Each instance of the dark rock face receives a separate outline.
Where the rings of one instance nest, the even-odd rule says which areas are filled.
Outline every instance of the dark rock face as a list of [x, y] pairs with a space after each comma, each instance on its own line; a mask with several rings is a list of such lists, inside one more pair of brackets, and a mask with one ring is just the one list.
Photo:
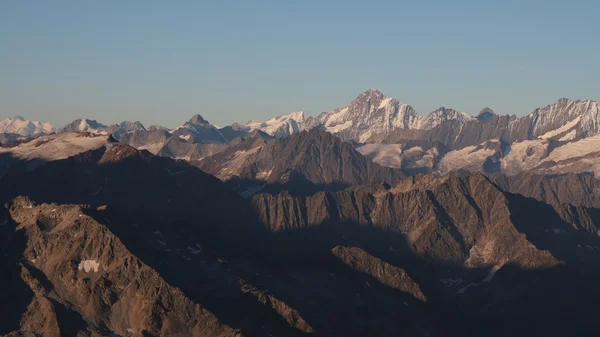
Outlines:
[[214, 174], [222, 180], [232, 180], [265, 183], [273, 185], [281, 185], [278, 189], [289, 189], [296, 190], [312, 185], [345, 187], [355, 184], [361, 184], [373, 182], [394, 182], [404, 175], [400, 171], [382, 167], [373, 163], [359, 153], [349, 144], [343, 142], [329, 133], [318, 129], [296, 133], [287, 138], [274, 140], [265, 142], [264, 138], [257, 135], [240, 140], [232, 145], [225, 151], [201, 161], [198, 166], [208, 173]]
[[[176, 335], [199, 336], [235, 336], [240, 334], [222, 323], [211, 313], [188, 298], [178, 289], [171, 286], [154, 270], [132, 254], [111, 230], [87, 215], [84, 210], [76, 206], [50, 204], [34, 205], [30, 199], [18, 197], [11, 202], [9, 212], [18, 227], [17, 233], [27, 239], [20, 253], [23, 259], [20, 265], [20, 278], [28, 293], [26, 299], [30, 301], [22, 317], [20, 332], [24, 335], [60, 336], [85, 334], [98, 335]], [[50, 221], [56, 226], [49, 227], [39, 226]]]
[[[381, 283], [391, 285], [387, 267], [371, 254], [406, 271], [425, 293], [429, 301], [432, 297], [453, 303], [459, 298], [463, 318], [453, 317], [457, 322], [466, 319], [471, 333], [507, 318], [515, 319], [513, 327], [493, 335], [532, 333], [537, 330], [546, 335], [559, 335], [570, 330], [588, 335], [595, 323], [587, 311], [594, 310], [594, 300], [581, 298], [581, 290], [596, 299], [600, 295], [593, 285], [582, 279], [599, 273], [597, 265], [600, 258], [596, 209], [560, 204], [552, 205], [502, 190], [484, 175], [460, 173], [446, 176], [425, 175], [405, 179], [395, 186], [356, 186], [346, 190], [332, 193], [321, 192], [308, 197], [294, 197], [284, 192], [276, 195], [264, 194], [255, 195], [252, 200], [255, 208], [260, 211], [262, 221], [272, 230], [282, 233], [297, 233], [302, 245], [287, 240], [282, 250], [310, 256], [329, 237], [340, 235], [329, 245], [357, 246], [368, 252], [338, 247], [332, 251], [355, 269], [379, 279]], [[571, 183], [583, 183], [581, 188], [571, 187], [567, 192], [551, 187], [558, 181], [551, 179], [543, 184], [558, 192], [556, 198], [565, 198], [576, 190], [587, 190], [589, 182], [583, 177]], [[560, 325], [545, 325], [549, 317], [560, 318], [565, 311], [575, 310], [577, 319], [562, 320]], [[522, 186], [513, 180], [504, 185], [513, 190]], [[406, 282], [403, 290], [410, 293], [411, 281]], [[561, 308], [549, 309], [551, 303], [561, 303]], [[305, 231], [313, 234], [309, 237], [299, 235]], [[563, 291], [571, 295], [557, 295]], [[393, 280], [403, 280], [399, 275]], [[383, 233], [376, 236], [373, 231]]]
[[[542, 335], [546, 336], [593, 335], [596, 331], [598, 291], [595, 281], [600, 275], [600, 207], [598, 183], [591, 174], [542, 176], [529, 173], [507, 177], [497, 174], [483, 175], [460, 171], [445, 175], [421, 174], [405, 178], [399, 170], [380, 167], [331, 134], [317, 129], [275, 140], [258, 131], [231, 141], [224, 149], [195, 164], [210, 172], [232, 174], [221, 178], [231, 184], [242, 179], [260, 181], [261, 193], [244, 200], [221, 181], [184, 161], [160, 157], [111, 140], [92, 150], [47, 162], [33, 171], [12, 169], [0, 180], [0, 270], [1, 301], [0, 334], [12, 336], [38, 335], [231, 336], [462, 336]], [[441, 149], [441, 145], [420, 140], [408, 143], [407, 148]], [[505, 151], [501, 142], [486, 142], [478, 150]], [[123, 137], [135, 143], [137, 131]]]
[[388, 231], [403, 233], [416, 254], [423, 255], [440, 262], [477, 266], [494, 265], [513, 262], [525, 267], [530, 266], [544, 267], [555, 265], [559, 261], [546, 252], [536, 250], [531, 248], [512, 221], [509, 203], [503, 192], [482, 175], [459, 177], [451, 175], [442, 183], [427, 190], [419, 189], [398, 193], [383, 186], [377, 189], [354, 187], [343, 191], [331, 193], [323, 192], [304, 198], [290, 198], [286, 193], [278, 195], [260, 194], [252, 198], [256, 209], [263, 210], [261, 218], [271, 229], [276, 231], [313, 226], [331, 221], [356, 223], [380, 227]]
[[370, 275], [382, 283], [392, 288], [411, 295], [421, 301], [426, 302], [427, 299], [416, 282], [402, 269], [381, 260], [356, 247], [349, 247], [337, 246], [332, 251], [333, 254], [355, 270]]
[[518, 194], [554, 205], [567, 203], [577, 206], [600, 208], [600, 181], [595, 178], [593, 174], [589, 173], [552, 175], [544, 175], [532, 173], [523, 173], [512, 176], [508, 176], [497, 174], [489, 175], [489, 179], [503, 190], [514, 194]]
[[190, 143], [178, 137], [170, 137], [163, 145], [157, 153], [157, 155], [164, 157], [168, 157], [176, 159], [183, 159], [189, 161], [196, 161], [215, 154], [227, 149], [227, 144], [211, 143]]

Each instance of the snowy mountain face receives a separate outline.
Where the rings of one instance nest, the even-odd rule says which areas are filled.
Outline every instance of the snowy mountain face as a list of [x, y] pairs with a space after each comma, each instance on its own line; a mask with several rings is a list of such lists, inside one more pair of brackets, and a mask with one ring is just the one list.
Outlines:
[[146, 131], [145, 127], [139, 121], [133, 122], [128, 121], [124, 121], [124, 122], [107, 127], [106, 131], [112, 134], [116, 139], [120, 139], [127, 134], [138, 131]]
[[455, 120], [462, 124], [474, 119], [473, 117], [463, 112], [455, 111], [457, 110], [441, 107], [440, 108], [426, 115], [419, 118], [419, 123], [413, 128], [418, 129], [431, 129], [443, 123], [453, 120]]
[[353, 101], [347, 106], [330, 111], [319, 116], [318, 119], [323, 129], [335, 134], [343, 140], [355, 140], [360, 142], [364, 142], [374, 134], [384, 134], [396, 128], [402, 128], [409, 129], [414, 127], [419, 124], [419, 117], [415, 111], [410, 105], [402, 104], [394, 98], [387, 97], [377, 90], [371, 89], [362, 93]]
[[[594, 142], [600, 135], [600, 105], [595, 101], [562, 99], [522, 117], [496, 114], [491, 108], [485, 108], [475, 117], [453, 109], [442, 107], [426, 115], [419, 115], [412, 107], [371, 88], [362, 93], [346, 106], [326, 112], [316, 117], [308, 117], [302, 110], [262, 121], [252, 120], [245, 124], [234, 124], [221, 128], [216, 127], [198, 114], [179, 127], [168, 131], [161, 127], [152, 127], [146, 130], [140, 122], [127, 122], [108, 126], [90, 119], [78, 119], [66, 126], [62, 131], [89, 132], [99, 134], [112, 134], [117, 139], [138, 148], [177, 158], [204, 158], [225, 149], [237, 139], [248, 137], [255, 131], [277, 138], [285, 138], [304, 130], [321, 129], [333, 134], [342, 140], [350, 142], [362, 153], [381, 165], [402, 169], [407, 174], [431, 172], [445, 173], [459, 169], [490, 172], [501, 172], [511, 175], [526, 171], [557, 173], [591, 171], [600, 173], [600, 150], [596, 152]], [[2, 121], [0, 131], [11, 134], [38, 135], [50, 132], [51, 125], [15, 118]], [[4, 137], [4, 143], [12, 139]], [[585, 155], [577, 154], [584, 149]]]
[[0, 122], [0, 133], [13, 134], [25, 137], [37, 136], [47, 134], [54, 132], [54, 129], [52, 125], [48, 123], [44, 123], [37, 121], [26, 120], [19, 116], [12, 118], [7, 118], [1, 121]]
[[60, 132], [89, 132], [95, 134], [103, 134], [101, 135], [112, 134], [117, 139], [121, 139], [125, 135], [130, 132], [146, 130], [142, 124], [138, 121], [134, 122], [126, 121], [120, 123], [107, 126], [94, 120], [86, 119], [77, 119], [66, 125]]
[[197, 114], [181, 126], [171, 131], [174, 137], [175, 136], [192, 143], [225, 143], [228, 141], [218, 129], [201, 116]]
[[0, 154], [10, 154], [10, 156], [0, 161], [0, 178], [5, 173], [7, 168], [19, 161], [26, 162], [25, 168], [30, 171], [35, 169], [48, 162], [64, 159], [77, 154], [105, 146], [109, 146], [111, 142], [108, 136], [104, 135], [83, 135], [79, 133], [71, 132], [66, 132], [49, 135], [45, 135], [33, 140], [8, 148], [0, 148]]
[[537, 109], [532, 113], [523, 119], [531, 119], [530, 129], [532, 138], [540, 138], [544, 139], [555, 138], [565, 141], [571, 140], [578, 138], [592, 136], [600, 133], [600, 105], [596, 102], [589, 100], [581, 101], [579, 100], [575, 101], [564, 98], [551, 105]]
[[85, 119], [77, 119], [72, 122], [66, 125], [60, 132], [88, 132], [98, 134], [108, 134], [107, 130], [108, 126], [100, 123], [95, 120]]
[[451, 109], [441, 108], [421, 117], [410, 105], [401, 103], [397, 99], [385, 96], [379, 90], [371, 89], [362, 93], [346, 107], [333, 110], [317, 117], [319, 122], [317, 126], [335, 134], [343, 140], [354, 140], [360, 142], [368, 141], [373, 135], [386, 135], [397, 129], [430, 129], [447, 121], [456, 120], [462, 123], [474, 119], [465, 113]]
[[300, 111], [272, 118], [266, 121], [260, 121], [252, 120], [246, 124], [247, 130], [250, 132], [255, 130], [259, 130], [269, 135], [279, 138], [284, 138], [303, 129], [306, 121], [305, 112]]

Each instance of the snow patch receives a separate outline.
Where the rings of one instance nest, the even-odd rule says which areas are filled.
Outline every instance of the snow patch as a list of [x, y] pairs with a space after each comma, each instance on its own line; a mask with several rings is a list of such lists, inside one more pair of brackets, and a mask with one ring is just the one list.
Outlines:
[[370, 143], [372, 144], [367, 144], [357, 149], [357, 151], [363, 155], [368, 157], [374, 162], [378, 164], [383, 166], [397, 168], [401, 168], [402, 162], [401, 156], [402, 152], [402, 144], [390, 144]]
[[483, 282], [487, 283], [491, 281], [494, 277], [497, 272], [503, 266], [497, 265], [496, 264], [490, 271], [487, 276], [483, 281]]
[[508, 175], [512, 175], [524, 171], [531, 169], [538, 165], [546, 153], [549, 144], [543, 140], [528, 140], [521, 142], [516, 142], [511, 145], [510, 150], [501, 161], [501, 167], [503, 172]]
[[78, 270], [84, 270], [85, 272], [89, 272], [93, 270], [94, 272], [98, 272], [100, 264], [94, 260], [84, 260], [80, 262], [78, 266]]
[[600, 145], [600, 135], [595, 136], [582, 139], [581, 140], [569, 143], [557, 148], [553, 151], [550, 154], [543, 162], [551, 161], [555, 161], [556, 162], [568, 159], [580, 157], [596, 152], [600, 151], [599, 143]]
[[559, 139], [559, 141], [570, 141], [574, 139], [575, 138], [577, 134], [577, 130], [573, 129], [575, 130], [572, 130]]
[[388, 97], [387, 97], [381, 101], [378, 107], [378, 109], [382, 109], [387, 107], [393, 99], [394, 98]]
[[548, 139], [556, 136], [570, 130], [572, 128], [578, 124], [581, 118], [581, 116], [579, 116], [561, 127], [555, 130], [550, 131], [540, 136], [539, 137], [539, 138], [544, 139]]
[[476, 283], [470, 283], [470, 284], [462, 288], [455, 293], [459, 294], [463, 294], [467, 291], [466, 290], [472, 287], [475, 287], [480, 286]]
[[441, 173], [446, 173], [450, 171], [461, 169], [466, 169], [472, 171], [480, 171], [483, 169], [483, 165], [487, 158], [493, 155], [496, 151], [492, 149], [488, 149], [482, 148], [478, 150], [476, 146], [470, 146], [462, 149], [449, 152], [440, 160], [438, 171]]
[[298, 112], [293, 112], [289, 114], [275, 117], [265, 121], [261, 121], [255, 120], [249, 121], [246, 125], [251, 131], [258, 130], [262, 131], [272, 136], [281, 138], [286, 137], [294, 133], [301, 131], [306, 120], [304, 111], [300, 111]]
[[338, 133], [342, 131], [351, 127], [352, 127], [353, 123], [352, 120], [349, 120], [345, 122], [344, 123], [333, 126], [331, 126], [327, 127], [327, 131], [333, 133]]

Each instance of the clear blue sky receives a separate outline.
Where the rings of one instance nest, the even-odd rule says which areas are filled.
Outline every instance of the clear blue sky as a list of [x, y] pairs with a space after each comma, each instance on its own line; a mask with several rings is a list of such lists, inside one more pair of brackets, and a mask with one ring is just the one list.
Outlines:
[[499, 113], [523, 115], [563, 97], [600, 100], [600, 5], [598, 1], [511, 0], [493, 1], [356, 1], [349, 0], [253, 1], [34, 1], [6, 0], [0, 2], [0, 117], [20, 114], [29, 119], [47, 120], [59, 126], [78, 117], [90, 117], [106, 123], [140, 119], [144, 124], [178, 125], [197, 112], [213, 123], [222, 125], [302, 110], [312, 115], [344, 105], [365, 89], [374, 88], [411, 105], [422, 115], [442, 105], [475, 114], [487, 105]]

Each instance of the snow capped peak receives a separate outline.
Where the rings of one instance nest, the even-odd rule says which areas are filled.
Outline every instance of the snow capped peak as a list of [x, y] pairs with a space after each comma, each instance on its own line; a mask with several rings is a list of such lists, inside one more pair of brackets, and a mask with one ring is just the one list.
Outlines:
[[269, 135], [280, 138], [286, 137], [303, 129], [306, 118], [305, 114], [302, 110], [297, 112], [293, 112], [285, 115], [274, 117], [266, 121], [261, 121], [255, 120], [249, 121], [246, 125], [249, 131], [259, 130]]
[[375, 89], [369, 89], [361, 94], [355, 99], [343, 108], [339, 108], [320, 115], [318, 119], [321, 127], [330, 132], [334, 133], [344, 141], [352, 139], [362, 142], [366, 141], [374, 135], [381, 134], [385, 134], [396, 128], [412, 128], [416, 122], [418, 117], [413, 108], [409, 105], [400, 103], [397, 99], [383, 95], [381, 92]]
[[106, 133], [107, 126], [96, 121], [97, 120], [85, 119], [77, 119], [67, 125], [60, 131], [65, 132], [89, 132], [93, 133], [102, 134]]
[[[585, 137], [598, 134], [600, 133], [600, 106], [597, 102], [589, 100], [573, 100], [566, 98], [561, 98], [556, 102], [547, 106], [542, 108], [538, 108], [526, 117], [532, 119], [531, 137], [539, 137], [554, 133], [568, 125], [578, 129], [577, 137]], [[557, 133], [557, 137], [563, 133]]]
[[376, 89], [372, 88], [361, 93], [357, 98], [358, 99], [362, 97], [365, 97], [378, 99], [382, 99], [386, 97], [382, 92]]
[[288, 118], [294, 120], [298, 122], [302, 122], [306, 119], [305, 112], [303, 111], [299, 111], [297, 112], [293, 112], [287, 115]]
[[0, 133], [5, 133], [16, 134], [20, 136], [28, 137], [33, 136], [37, 136], [54, 132], [54, 129], [52, 125], [48, 123], [44, 123], [37, 121], [33, 121], [27, 120], [20, 116], [18, 116], [11, 118], [7, 118], [1, 121], [0, 122]]
[[462, 112], [449, 108], [441, 107], [424, 116], [420, 117], [419, 122], [415, 127], [419, 129], [430, 129], [435, 127], [445, 122], [452, 120], [456, 120], [462, 123], [466, 122], [473, 119], [473, 117], [464, 112]]

